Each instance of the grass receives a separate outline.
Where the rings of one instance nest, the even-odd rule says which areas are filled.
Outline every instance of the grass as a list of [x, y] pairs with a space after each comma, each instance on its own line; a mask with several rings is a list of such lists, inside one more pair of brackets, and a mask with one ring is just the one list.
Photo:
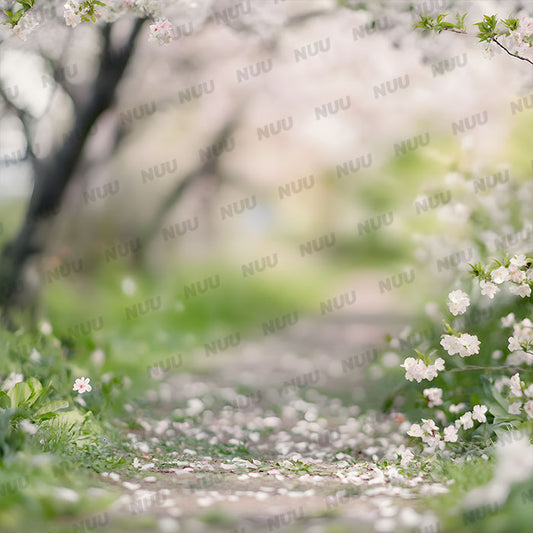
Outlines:
[[422, 503], [436, 512], [441, 520], [441, 527], [443, 532], [470, 533], [486, 532], [493, 533], [525, 533], [529, 530], [531, 523], [531, 502], [533, 498], [533, 479], [514, 485], [507, 501], [504, 505], [498, 506], [488, 503], [475, 508], [467, 508], [462, 505], [466, 495], [475, 488], [487, 484], [492, 478], [494, 467], [494, 462], [490, 457], [487, 461], [479, 457], [468, 461], [459, 462], [450, 460], [440, 461], [438, 465], [440, 470], [440, 474], [432, 473], [442, 480], [453, 480], [449, 486], [450, 492], [437, 498], [428, 498]]
[[[37, 417], [39, 404], [33, 404], [32, 396], [17, 409], [5, 411], [6, 425], [0, 421], [0, 442], [6, 442], [0, 449], [0, 521], [3, 533], [42, 528], [49, 524], [54, 531], [72, 531], [73, 526], [95, 515], [102, 517], [110, 502], [116, 497], [99, 479], [97, 473], [114, 471], [133, 478], [136, 474], [131, 468], [132, 450], [121, 441], [127, 427], [135, 431], [135, 418], [124, 411], [124, 407], [154, 384], [147, 370], [179, 352], [183, 354], [183, 366], [174, 371], [193, 368], [196, 364], [189, 355], [193, 349], [236, 330], [244, 335], [260, 327], [262, 321], [296, 309], [304, 313], [318, 300], [317, 291], [309, 287], [325, 287], [325, 278], [317, 284], [317, 276], [299, 279], [267, 278], [250, 280], [246, 291], [238, 290], [240, 280], [226, 267], [219, 265], [215, 268], [225, 280], [218, 289], [188, 300], [183, 297], [183, 278], [198, 276], [198, 269], [192, 268], [179, 279], [168, 278], [156, 280], [140, 275], [135, 278], [137, 289], [134, 296], [126, 296], [120, 289], [124, 273], [117, 268], [101, 271], [97, 286], [87, 280], [74, 279], [48, 284], [44, 297], [53, 334], [45, 334], [35, 331], [0, 332], [0, 376], [6, 377], [12, 372], [23, 373], [26, 383], [31, 376], [46, 390], [46, 402], [61, 402], [45, 421]], [[162, 308], [135, 318], [128, 318], [125, 309], [156, 294], [162, 297]], [[209, 446], [206, 441], [205, 453], [215, 457], [252, 456], [245, 444]], [[75, 403], [78, 395], [71, 390], [74, 379], [83, 375], [91, 377], [92, 392], [79, 397], [86, 405]], [[76, 326], [101, 317], [104, 328], [80, 333]], [[32, 436], [21, 430], [19, 422], [24, 418], [39, 426], [37, 434]], [[91, 495], [87, 487], [106, 487], [105, 497], [98, 498]], [[53, 493], [58, 488], [73, 490], [80, 495], [78, 501], [68, 501], [69, 492]], [[202, 443], [194, 442], [175, 443], [178, 448], [189, 447], [200, 450]], [[98, 348], [105, 352], [105, 361], [97, 362], [91, 355]], [[35, 347], [41, 356], [33, 360], [28, 357]], [[136, 530], [142, 530], [142, 518], [134, 520]], [[166, 448], [160, 452], [162, 460], [172, 451]], [[153, 524], [147, 522], [149, 531]]]
[[[44, 285], [44, 317], [51, 322], [53, 333], [48, 335], [37, 330], [0, 331], [0, 378], [17, 371], [24, 375], [26, 384], [18, 386], [8, 402], [0, 393], [0, 415], [0, 533], [38, 531], [63, 533], [106, 518], [105, 511], [121, 491], [103, 483], [99, 472], [118, 472], [126, 479], [138, 480], [138, 472], [131, 468], [132, 450], [123, 440], [125, 433], [139, 429], [135, 415], [144, 405], [138, 400], [148, 388], [158, 385], [149, 375], [151, 368], [178, 361], [172, 371], [198, 371], [200, 360], [194, 360], [191, 353], [201, 354], [206, 345], [234, 334], [260, 336], [264, 322], [294, 311], [318, 314], [319, 302], [337, 293], [336, 287], [362, 267], [384, 272], [384, 276], [402, 270], [412, 257], [411, 233], [432, 233], [445, 231], [434, 213], [417, 215], [412, 206], [418, 192], [430, 193], [442, 191], [442, 177], [455, 163], [434, 157], [438, 150], [453, 154], [451, 143], [435, 139], [430, 150], [420, 150], [391, 160], [384, 168], [369, 171], [366, 179], [339, 182], [355, 212], [351, 233], [339, 234], [337, 243], [326, 260], [289, 273], [279, 270], [243, 280], [240, 270], [230, 263], [195, 264], [190, 262], [172, 271], [144, 272], [121, 262], [101, 265], [91, 263], [89, 275], [51, 279]], [[527, 531], [533, 493], [533, 481], [515, 486], [505, 507], [466, 522], [459, 506], [467, 493], [491, 479], [494, 463], [477, 457], [461, 463], [445, 460], [435, 461], [431, 475], [440, 481], [452, 480], [451, 493], [422, 502], [442, 516], [443, 530], [458, 533], [463, 531], [497, 533]], [[210, 446], [207, 442], [179, 440], [161, 448], [158, 457], [162, 469], [176, 449], [190, 448], [218, 459], [234, 457], [254, 458], [246, 443]], [[525, 118], [518, 120], [512, 142], [506, 143], [501, 153], [515, 163], [517, 180], [531, 176], [531, 160], [527, 157], [531, 129]], [[406, 306], [422, 308], [432, 287], [433, 295], [442, 296], [442, 287], [422, 271], [417, 271], [417, 287], [405, 287]], [[398, 369], [389, 371], [381, 382], [370, 384], [364, 404], [368, 407], [381, 405], [386, 395], [402, 382], [403, 373]], [[358, 221], [393, 210], [395, 219], [404, 217], [404, 223], [367, 234], [357, 234]], [[1, 243], [16, 231], [23, 208], [15, 204], [2, 207]], [[130, 516], [114, 526], [113, 531], [154, 531], [154, 519], [146, 516]], [[75, 377], [89, 376], [94, 390], [80, 397], [86, 404], [81, 406], [72, 388]], [[481, 322], [468, 331], [496, 343], [496, 331], [491, 321]], [[189, 287], [214, 275], [220, 277], [220, 286], [194, 296]], [[209, 526], [227, 526], [229, 518], [223, 513], [207, 512], [200, 519]], [[313, 465], [295, 460], [287, 471], [302, 476], [313, 472]], [[23, 419], [40, 426], [35, 436], [24, 432], [20, 425]], [[332, 524], [325, 529], [330, 533], [353, 531], [352, 525]], [[125, 281], [136, 290], [129, 295], [121, 289]], [[415, 404], [409, 415], [423, 413], [423, 407]], [[522, 303], [514, 309], [517, 315], [528, 310]], [[99, 348], [106, 356], [100, 361], [93, 354]], [[41, 357], [29, 358], [35, 347]], [[412, 395], [421, 393], [412, 387]], [[239, 392], [253, 392], [244, 387]], [[338, 398], [343, 391], [333, 391]]]

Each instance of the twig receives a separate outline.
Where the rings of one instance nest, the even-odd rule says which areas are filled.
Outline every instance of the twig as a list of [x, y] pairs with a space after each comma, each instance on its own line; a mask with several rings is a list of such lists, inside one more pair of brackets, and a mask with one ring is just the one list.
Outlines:
[[461, 368], [457, 368], [446, 370], [444, 372], [456, 372], [476, 370], [490, 371], [503, 370], [517, 370], [523, 372], [529, 372], [533, 371], [533, 368], [524, 368], [517, 366], [509, 366], [504, 365], [500, 366], [491, 367], [475, 366], [469, 366]]
[[494, 37], [490, 39], [494, 42], [501, 48], [509, 55], [513, 57], [527, 62], [533, 65], [533, 61], [517, 54], [513, 54], [504, 46]]
[[[495, 43], [501, 48], [509, 55], [512, 57], [525, 61], [533, 65], [533, 61], [520, 55], [511, 53], [507, 48], [498, 41], [496, 37], [491, 37], [491, 41]], [[459, 30], [454, 28], [444, 28], [445, 31], [462, 34], [468, 35], [472, 35], [467, 32], [463, 30]]]

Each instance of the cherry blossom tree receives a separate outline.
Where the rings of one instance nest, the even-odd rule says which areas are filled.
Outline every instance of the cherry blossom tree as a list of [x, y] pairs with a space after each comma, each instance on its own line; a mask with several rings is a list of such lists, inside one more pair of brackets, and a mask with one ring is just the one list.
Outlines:
[[[0, 47], [16, 47], [44, 60], [52, 74], [57, 89], [69, 99], [74, 111], [69, 128], [63, 138], [45, 158], [40, 157], [38, 144], [35, 139], [39, 123], [50, 110], [56, 90], [51, 93], [49, 104], [41, 116], [35, 116], [26, 105], [21, 105], [12, 94], [5, 82], [0, 81], [0, 92], [4, 114], [18, 121], [26, 139], [26, 153], [14, 161], [6, 159], [4, 165], [25, 161], [31, 164], [34, 186], [23, 223], [17, 234], [4, 248], [0, 256], [0, 306], [7, 321], [6, 310], [17, 302], [25, 287], [24, 270], [28, 260], [44, 251], [49, 226], [61, 207], [62, 200], [71, 182], [82, 174], [86, 166], [95, 163], [84, 160], [84, 152], [90, 135], [101, 116], [116, 104], [120, 85], [134, 56], [137, 40], [144, 27], [148, 25], [148, 41], [157, 45], [167, 44], [192, 31], [200, 31], [202, 27], [217, 23], [220, 18], [234, 20], [233, 27], [235, 31], [254, 34], [260, 39], [270, 39], [287, 19], [273, 1], [266, 6], [258, 5], [253, 11], [249, 0], [237, 2], [215, 1], [114, 0], [105, 2], [94, 0], [58, 2], [50, 1], [19, 0], [2, 4], [5, 19], [0, 27]], [[96, 65], [93, 76], [83, 87], [70, 82], [67, 68], [72, 32], [86, 26], [91, 46], [96, 53], [91, 59]], [[147, 226], [143, 239], [148, 239], [159, 221], [195, 180], [207, 175], [219, 175], [216, 160], [207, 162], [183, 177], [155, 215], [153, 223]], [[233, 114], [213, 137], [213, 142], [223, 142], [235, 126]], [[112, 154], [127, 133], [119, 123], [113, 135], [114, 141], [107, 155]], [[295, 16], [295, 23], [314, 13], [312, 8], [303, 17]], [[51, 42], [49, 32], [57, 32]]]
[[[189, 31], [198, 31], [224, 17], [231, 19], [231, 27], [236, 31], [273, 43], [282, 27], [328, 11], [338, 5], [352, 9], [368, 8], [357, 2], [319, 2], [320, 6], [290, 17], [290, 2], [275, 0], [267, 2], [212, 0], [117, 0], [105, 1], [93, 0], [57, 2], [44, 0], [19, 0], [3, 3], [5, 18], [0, 35], [1, 46], [16, 46], [24, 50], [30, 49], [48, 65], [59, 91], [67, 98], [75, 111], [65, 138], [44, 158], [39, 156], [35, 139], [36, 126], [41, 117], [36, 117], [27, 105], [20, 105], [0, 79], [0, 96], [3, 101], [3, 112], [18, 121], [27, 141], [26, 153], [22, 158], [31, 164], [35, 183], [25, 218], [17, 235], [5, 246], [0, 259], [0, 306], [5, 309], [15, 301], [23, 283], [23, 270], [29, 259], [45, 247], [47, 228], [59, 208], [69, 184], [82, 174], [84, 165], [90, 164], [82, 159], [91, 131], [104, 113], [116, 104], [120, 85], [134, 56], [137, 41], [146, 28], [147, 40], [155, 46], [171, 45]], [[532, 26], [530, 17], [499, 19], [488, 15], [478, 25], [478, 38], [487, 45], [491, 44], [524, 61], [531, 62]], [[72, 32], [85, 32], [89, 36], [87, 46], [97, 52], [91, 59], [96, 66], [93, 77], [81, 86], [72, 84], [65, 74]], [[170, 207], [199, 176], [220, 175], [220, 170], [211, 162], [194, 170], [176, 184], [175, 191], [163, 205], [146, 231], [146, 239], [152, 233]], [[453, 23], [448, 22], [443, 14], [433, 17], [422, 14], [418, 27], [437, 32], [468, 33], [464, 15], [458, 15]], [[234, 127], [235, 115], [213, 135], [214, 142], [220, 142]], [[127, 135], [123, 128], [117, 126], [110, 154]], [[45, 38], [47, 31], [61, 36], [61, 46]], [[399, 9], [408, 9], [410, 3], [400, 4]]]

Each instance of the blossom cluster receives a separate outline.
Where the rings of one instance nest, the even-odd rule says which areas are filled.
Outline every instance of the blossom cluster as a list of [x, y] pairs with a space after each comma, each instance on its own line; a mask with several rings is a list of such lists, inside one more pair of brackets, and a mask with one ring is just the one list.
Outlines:
[[516, 28], [503, 35], [499, 36], [496, 40], [513, 54], [528, 58], [533, 59], [533, 17], [524, 16], [517, 20]]
[[416, 359], [412, 357], [407, 357], [402, 366], [406, 372], [405, 378], [409, 381], [416, 380], [419, 384], [423, 379], [432, 380], [438, 376], [438, 371], [444, 370], [444, 360], [441, 358], [437, 358], [434, 363], [426, 364], [422, 359]]
[[[434, 420], [430, 419], [422, 419], [422, 425], [413, 423], [407, 433], [411, 437], [421, 438], [423, 443], [427, 445], [427, 451], [434, 451], [437, 447], [442, 451], [445, 447], [445, 442], [453, 443], [458, 441], [458, 430], [462, 427], [465, 431], [474, 427], [474, 421], [484, 424], [487, 420], [485, 414], [488, 409], [485, 405], [477, 405], [473, 406], [473, 410], [465, 413], [453, 423], [444, 428], [442, 434]], [[431, 389], [440, 391], [439, 398], [442, 394], [442, 390], [438, 389]]]
[[448, 307], [452, 315], [456, 316], [465, 313], [467, 309], [470, 304], [470, 300], [467, 294], [460, 290], [454, 290], [449, 294]]
[[[177, 0], [67, 0], [62, 7], [62, 13], [66, 26], [75, 27], [84, 22], [94, 22], [98, 21], [113, 22], [122, 16], [128, 14], [152, 20], [154, 24], [150, 24], [149, 40], [165, 44], [176, 38], [177, 34], [174, 26], [169, 19], [172, 15], [193, 15], [192, 10], [207, 2], [201, 2]], [[19, 13], [14, 14], [7, 23], [11, 25], [13, 33], [23, 40], [27, 39], [28, 35], [39, 25], [39, 18], [36, 14], [35, 6], [24, 5]], [[201, 13], [206, 10], [200, 9]]]
[[[416, 380], [419, 384], [424, 378], [430, 381], [438, 376], [438, 372], [445, 370], [445, 360], [439, 357], [432, 363], [427, 363], [421, 359], [416, 359], [412, 357], [408, 357], [404, 361], [401, 367], [405, 369], [405, 378], [409, 381]], [[458, 354], [462, 357], [468, 357], [479, 353], [480, 342], [476, 335], [472, 335], [467, 333], [456, 333], [452, 332], [452, 336], [448, 334], [444, 335], [440, 343], [449, 355], [453, 355]], [[460, 290], [454, 290], [448, 296], [448, 307], [453, 315], [461, 314], [465, 312], [470, 303], [468, 295]]]
[[[407, 433], [411, 437], [421, 438], [423, 443], [427, 445], [428, 451], [434, 450], [437, 447], [443, 451], [446, 442], [454, 443], [458, 441], [458, 432], [461, 428], [467, 430], [474, 427], [474, 421], [481, 423], [487, 422], [486, 414], [488, 410], [487, 406], [478, 404], [473, 407], [472, 411], [465, 412], [463, 415], [456, 419], [454, 423], [446, 426], [441, 433], [435, 421], [431, 419], [422, 419], [422, 425], [413, 423]], [[443, 389], [436, 388], [424, 389], [424, 396], [428, 397], [429, 401], [428, 407], [438, 406], [443, 404], [442, 397]], [[449, 410], [452, 414], [463, 408], [464, 404], [460, 406], [452, 405], [449, 406]]]
[[508, 338], [508, 349], [511, 353], [508, 359], [514, 364], [525, 364], [531, 366], [533, 363], [533, 352], [530, 351], [531, 346], [533, 346], [533, 323], [528, 317], [518, 322], [517, 323], [514, 313], [511, 313], [501, 319], [501, 323], [504, 328], [513, 327], [513, 335]]
[[519, 254], [512, 257], [505, 265], [501, 265], [488, 272], [479, 265], [474, 267], [474, 272], [478, 278], [482, 296], [485, 295], [492, 299], [501, 290], [500, 286], [509, 281], [508, 287], [509, 293], [519, 296], [523, 298], [531, 296], [531, 286], [533, 282], [533, 272], [529, 269], [530, 259], [523, 254]]
[[27, 37], [39, 24], [34, 15], [30, 10], [19, 20], [18, 24], [13, 27], [13, 33], [18, 36], [21, 40], [26, 41]]
[[460, 334], [450, 335], [444, 335], [440, 342], [443, 348], [451, 355], [459, 354], [463, 358], [479, 353], [479, 348], [480, 342], [476, 335], [472, 335], [465, 333]]
[[[443, 400], [443, 389], [436, 387], [424, 389], [423, 394], [429, 408], [444, 406], [450, 415], [441, 410], [436, 410], [435, 419], [423, 418], [421, 424], [412, 424], [407, 434], [422, 440], [425, 450], [431, 452], [437, 449], [444, 450], [446, 443], [458, 442], [460, 429], [466, 431], [474, 428], [475, 422], [482, 424], [487, 422], [488, 406], [481, 404], [475, 404], [469, 412], [464, 410], [468, 408], [465, 403], [449, 404]], [[509, 284], [509, 293], [523, 297], [530, 296], [533, 277], [529, 268], [533, 260], [522, 254], [517, 254], [491, 268], [485, 268], [480, 264], [471, 266], [474, 277], [478, 278], [481, 294], [492, 300], [504, 284]], [[521, 364], [533, 365], [533, 351], [529, 351], [533, 344], [533, 322], [528, 318], [517, 320], [513, 312], [500, 319], [503, 328], [513, 328], [513, 335], [507, 339], [510, 353], [505, 364], [511, 369]], [[533, 384], [527, 384], [522, 381], [519, 372], [515, 372], [511, 377], [501, 377], [493, 384], [502, 402], [506, 401], [502, 392], [506, 387], [508, 405], [506, 409], [510, 415], [524, 415], [526, 419], [533, 419]], [[481, 342], [476, 335], [454, 331], [447, 323], [447, 332], [441, 336], [440, 345], [450, 356], [458, 355], [463, 359], [480, 353]], [[419, 358], [407, 357], [401, 366], [405, 369], [405, 379], [420, 382], [424, 379], [431, 380], [438, 376], [438, 371], [444, 370], [445, 360], [439, 357], [434, 363], [428, 363], [428, 358], [418, 351]], [[453, 316], [464, 314], [470, 305], [470, 296], [459, 289], [449, 292], [447, 306]], [[493, 359], [500, 359], [504, 353], [497, 349], [493, 354]], [[442, 422], [442, 431], [435, 420]]]
[[74, 27], [81, 23], [82, 19], [82, 16], [87, 16], [89, 12], [88, 6], [84, 6], [75, 0], [68, 0], [64, 6], [64, 13], [65, 23], [69, 26]]
[[515, 373], [509, 380], [509, 397], [512, 402], [509, 407], [508, 413], [515, 415], [519, 415], [523, 412], [527, 413], [528, 418], [533, 419], [533, 383], [526, 387], [524, 381], [521, 380], [519, 373]]
[[175, 37], [175, 28], [168, 19], [161, 19], [150, 26], [149, 42], [157, 42], [161, 45], [166, 44], [173, 40]]

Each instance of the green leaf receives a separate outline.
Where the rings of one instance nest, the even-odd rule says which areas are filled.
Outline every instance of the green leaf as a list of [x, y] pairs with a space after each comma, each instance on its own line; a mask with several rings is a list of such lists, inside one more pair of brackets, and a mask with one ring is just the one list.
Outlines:
[[19, 382], [14, 385], [7, 393], [11, 400], [11, 407], [20, 407], [24, 405], [31, 395], [32, 393], [31, 389], [27, 383], [23, 382]]
[[453, 335], [455, 334], [454, 330], [451, 327], [447, 322], [443, 320], [443, 323], [445, 327], [445, 330], [448, 334]]
[[0, 391], [0, 408], [5, 409], [7, 409], [11, 407], [11, 400], [9, 396], [3, 391]]
[[434, 22], [432, 17], [427, 15], [428, 14], [422, 14], [421, 16], [420, 14], [420, 19], [415, 23], [414, 27], [416, 28], [420, 28], [428, 30], [430, 30], [434, 28]]
[[40, 404], [43, 402], [50, 393], [53, 390], [51, 386], [47, 386], [43, 388], [42, 388], [37, 394], [30, 399], [31, 403], [30, 407], [33, 409], [38, 409]]
[[59, 414], [58, 413], [48, 412], [50, 413], [45, 413], [41, 415], [38, 417], [40, 422], [54, 418], [59, 416]]
[[65, 400], [55, 400], [46, 404], [36, 411], [35, 416], [39, 417], [53, 413], [61, 409], [69, 408], [69, 403]]
[[31, 377], [25, 382], [27, 382], [29, 386], [32, 391], [32, 396], [36, 395], [41, 391], [43, 387], [40, 381], [33, 377]]
[[496, 417], [505, 419], [509, 418], [508, 408], [506, 400], [502, 397], [495, 387], [486, 376], [483, 375], [479, 377], [486, 397], [484, 401], [491, 413]]
[[466, 13], [461, 17], [459, 13], [457, 13], [456, 16], [457, 23], [456, 26], [459, 29], [463, 30], [467, 29], [465, 27], [464, 21], [467, 15], [467, 13]]
[[485, 400], [485, 405], [487, 405], [489, 412], [497, 419], [506, 419], [510, 416], [508, 412], [500, 405], [496, 402], [491, 400]]
[[511, 17], [507, 19], [502, 19], [502, 21], [501, 21], [508, 29], [512, 31], [517, 29], [519, 24], [519, 20], [516, 18], [511, 18]]

